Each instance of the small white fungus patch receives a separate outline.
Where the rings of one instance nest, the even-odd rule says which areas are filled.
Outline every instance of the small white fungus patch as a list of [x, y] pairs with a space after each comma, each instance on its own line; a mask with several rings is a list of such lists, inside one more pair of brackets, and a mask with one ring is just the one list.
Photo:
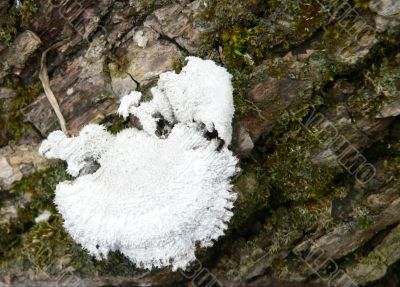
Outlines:
[[139, 47], [144, 48], [146, 47], [148, 40], [144, 34], [144, 31], [142, 30], [140, 30], [136, 32], [133, 37], [134, 41], [136, 42]]
[[[109, 252], [118, 250], [139, 266], [145, 268], [163, 267], [172, 265], [173, 269], [184, 268], [195, 259], [196, 244], [205, 247], [211, 246], [215, 240], [223, 234], [232, 215], [231, 209], [236, 198], [229, 180], [237, 171], [237, 160], [226, 146], [220, 147], [220, 140], [215, 138], [211, 140], [205, 139], [205, 129], [211, 131], [216, 130], [220, 138], [229, 144], [231, 137], [231, 124], [233, 112], [231, 77], [227, 71], [213, 62], [190, 57], [187, 65], [179, 75], [169, 71], [161, 75], [157, 87], [152, 89], [153, 99], [149, 102], [141, 103], [141, 94], [135, 91], [122, 99], [119, 113], [126, 117], [132, 113], [140, 119], [143, 129], [128, 128], [113, 137], [100, 125], [89, 125], [83, 128], [78, 137], [67, 137], [60, 131], [53, 132], [41, 145], [40, 152], [47, 157], [67, 160], [69, 174], [76, 176], [93, 160], [101, 166], [94, 173], [81, 175], [74, 180], [60, 183], [56, 189], [55, 203], [64, 220], [64, 226], [74, 239], [98, 259], [105, 258]], [[156, 136], [157, 121], [161, 116], [171, 127], [170, 133], [162, 138]]]
[[35, 219], [35, 223], [45, 222], [49, 220], [51, 216], [51, 215], [50, 211], [46, 210], [45, 211], [38, 215]]

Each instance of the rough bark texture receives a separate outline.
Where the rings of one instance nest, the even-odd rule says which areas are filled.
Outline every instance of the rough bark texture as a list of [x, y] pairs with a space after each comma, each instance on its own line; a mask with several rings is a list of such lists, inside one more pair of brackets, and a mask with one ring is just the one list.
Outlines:
[[[226, 286], [400, 286], [400, 106], [400, 2], [396, 0], [359, 0], [349, 1], [317, 0], [250, 1], [166, 0], [123, 0], [77, 1], [24, 0], [0, 2], [0, 286]], [[198, 259], [191, 271], [176, 272], [166, 269], [148, 272], [137, 268], [119, 253], [113, 253], [105, 261], [96, 261], [70, 239], [62, 227], [62, 220], [52, 201], [56, 184], [68, 178], [61, 163], [46, 161], [37, 152], [37, 146], [48, 133], [59, 128], [56, 116], [44, 94], [39, 79], [41, 53], [59, 41], [65, 41], [61, 46], [49, 52], [47, 62], [51, 88], [58, 101], [70, 132], [75, 135], [86, 123], [102, 123], [114, 133], [130, 125], [141, 126], [136, 119], [123, 120], [115, 116], [120, 97], [135, 89], [146, 94], [161, 72], [182, 68], [185, 56], [192, 55], [211, 59], [224, 66], [233, 74], [235, 109], [234, 136], [231, 148], [240, 159], [242, 173], [233, 181], [239, 196], [227, 234], [210, 249], [198, 249]], [[46, 210], [52, 212], [49, 221], [36, 222], [35, 218]]]

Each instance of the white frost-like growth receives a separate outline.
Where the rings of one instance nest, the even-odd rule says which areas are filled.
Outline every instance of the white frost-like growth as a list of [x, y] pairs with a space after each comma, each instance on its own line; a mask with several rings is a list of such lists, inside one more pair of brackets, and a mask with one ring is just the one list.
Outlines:
[[141, 93], [137, 92], [133, 92], [129, 95], [123, 98], [118, 112], [125, 117], [132, 113], [139, 118], [143, 126], [144, 130], [153, 135], [156, 128], [156, 120], [153, 116], [157, 114], [161, 115], [169, 122], [187, 123], [192, 121], [204, 124], [209, 132], [217, 131], [219, 137], [225, 141], [226, 145], [230, 145], [232, 134], [232, 121], [234, 110], [232, 91], [231, 76], [226, 69], [216, 65], [212, 60], [204, 60], [194, 57], [187, 57], [188, 62], [179, 75], [172, 71], [161, 74], [157, 86], [151, 89], [153, 97], [152, 101], [140, 103]]
[[[64, 226], [73, 238], [98, 259], [107, 257], [108, 252], [119, 250], [138, 266], [149, 269], [172, 265], [173, 269], [184, 268], [195, 259], [195, 250], [197, 242], [203, 247], [211, 246], [216, 239], [223, 234], [232, 215], [231, 209], [237, 196], [231, 190], [230, 178], [236, 173], [237, 160], [225, 145], [221, 148], [219, 139], [208, 140], [204, 136], [204, 125], [209, 129], [215, 128], [221, 138], [229, 142], [231, 136], [232, 104], [232, 91], [229, 73], [212, 62], [190, 57], [188, 64], [179, 75], [169, 72], [161, 75], [157, 87], [153, 89], [153, 102], [139, 103], [141, 94], [133, 93], [122, 100], [120, 112], [126, 116], [132, 111], [142, 121], [143, 130], [132, 128], [126, 129], [114, 136], [98, 125], [89, 125], [82, 129], [79, 136], [69, 138], [58, 131], [51, 134], [41, 145], [40, 152], [50, 158], [59, 158], [67, 161], [69, 173], [75, 176], [91, 161], [96, 161], [100, 166], [94, 173], [81, 175], [74, 180], [60, 183], [56, 189], [55, 203], [64, 220]], [[166, 139], [155, 136], [156, 123], [153, 117], [155, 111], [161, 113], [165, 119], [174, 124]]]
[[100, 157], [110, 146], [114, 139], [105, 129], [103, 126], [95, 125], [86, 125], [81, 131], [79, 137], [73, 138], [69, 138], [61, 131], [57, 131], [53, 132], [49, 135], [47, 140], [42, 143], [39, 152], [46, 155], [47, 158], [54, 159], [60, 159], [68, 161], [68, 165], [67, 172], [73, 176], [77, 176], [82, 168], [90, 161], [100, 159]]

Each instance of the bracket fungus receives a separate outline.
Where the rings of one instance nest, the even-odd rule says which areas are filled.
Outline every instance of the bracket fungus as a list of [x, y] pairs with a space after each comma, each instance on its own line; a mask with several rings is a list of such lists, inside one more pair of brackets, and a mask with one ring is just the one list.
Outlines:
[[[143, 129], [128, 128], [115, 135], [108, 133], [103, 126], [91, 124], [84, 127], [77, 137], [69, 137], [60, 131], [53, 132], [41, 145], [40, 151], [45, 157], [67, 160], [68, 171], [76, 179], [59, 183], [55, 192], [55, 203], [64, 220], [64, 226], [71, 236], [91, 254], [100, 259], [107, 257], [108, 252], [119, 250], [139, 267], [150, 269], [160, 267], [172, 266], [173, 270], [187, 267], [195, 258], [195, 246], [208, 247], [223, 234], [232, 215], [231, 209], [236, 198], [230, 181], [237, 171], [237, 159], [227, 147], [231, 140], [233, 108], [231, 76], [224, 68], [217, 66], [213, 61], [190, 57], [180, 74], [169, 72], [161, 74], [157, 86], [151, 89], [153, 100], [141, 103], [141, 93], [134, 92], [122, 98], [119, 113], [125, 117], [132, 114], [139, 118]], [[92, 162], [98, 163], [98, 169], [87, 174], [81, 171]], [[161, 134], [159, 125], [161, 118], [164, 122]], [[215, 136], [205, 137], [211, 133]]]

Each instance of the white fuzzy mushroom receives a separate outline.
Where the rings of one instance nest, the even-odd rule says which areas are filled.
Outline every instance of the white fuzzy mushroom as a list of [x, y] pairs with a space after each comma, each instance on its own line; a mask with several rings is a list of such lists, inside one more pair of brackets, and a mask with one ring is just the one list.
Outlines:
[[141, 93], [135, 91], [123, 98], [118, 112], [125, 117], [132, 113], [139, 118], [142, 124], [144, 130], [150, 134], [154, 134], [156, 127], [156, 120], [153, 116], [158, 113], [164, 117], [167, 121], [172, 122], [186, 123], [195, 122], [204, 124], [209, 132], [217, 131], [219, 138], [223, 139], [226, 145], [230, 144], [232, 136], [232, 121], [234, 110], [232, 92], [231, 75], [227, 72], [225, 68], [218, 66], [211, 60], [204, 60], [194, 57], [186, 57], [188, 62], [179, 75], [172, 71], [161, 74], [157, 86], [151, 89], [153, 99], [148, 102], [140, 103]]
[[[77, 137], [67, 137], [59, 131], [53, 133], [41, 144], [40, 152], [49, 158], [59, 158], [67, 161], [69, 173], [76, 176], [89, 161], [95, 161], [101, 166], [94, 173], [81, 175], [74, 180], [60, 183], [56, 188], [55, 203], [64, 220], [64, 226], [73, 238], [98, 259], [105, 258], [109, 252], [118, 250], [139, 266], [148, 269], [173, 265], [173, 270], [184, 268], [195, 259], [195, 250], [197, 243], [202, 247], [212, 246], [214, 240], [223, 235], [232, 214], [231, 210], [236, 197], [230, 182], [237, 170], [237, 159], [226, 146], [220, 148], [220, 139], [206, 140], [204, 127], [212, 124], [224, 140], [230, 141], [232, 113], [231, 100], [227, 99], [229, 91], [232, 99], [230, 75], [211, 61], [190, 58], [183, 77], [170, 72], [162, 75], [157, 88], [153, 88], [153, 102], [140, 103], [140, 93], [133, 93], [121, 101], [120, 113], [126, 115], [133, 110], [142, 122], [143, 130], [132, 128], [126, 129], [114, 136], [98, 125], [87, 125]], [[155, 110], [163, 114], [164, 118], [176, 122], [169, 135], [164, 139], [154, 136], [155, 122], [152, 116]], [[205, 70], [214, 81], [208, 86], [195, 75], [205, 75]], [[172, 81], [179, 79], [176, 87], [172, 87]], [[204, 89], [196, 88], [199, 83]], [[224, 99], [217, 99], [221, 94]], [[171, 109], [164, 109], [169, 104]], [[211, 87], [219, 91], [213, 92]], [[214, 78], [222, 76], [220, 80]], [[183, 109], [187, 107], [187, 114]]]

